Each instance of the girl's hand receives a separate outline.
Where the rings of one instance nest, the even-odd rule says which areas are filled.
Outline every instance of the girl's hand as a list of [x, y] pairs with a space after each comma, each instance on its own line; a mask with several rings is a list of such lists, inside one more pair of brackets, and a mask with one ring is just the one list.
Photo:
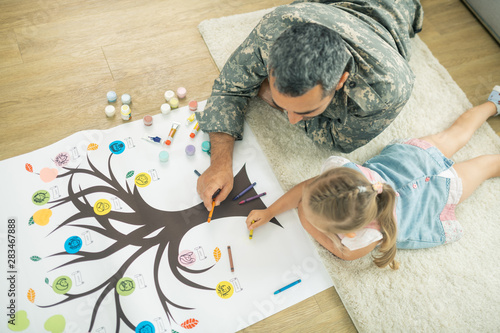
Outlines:
[[[269, 222], [273, 217], [268, 208], [264, 210], [252, 210], [248, 216], [246, 220], [247, 228], [250, 230], [255, 229]], [[254, 221], [254, 223], [251, 222]]]

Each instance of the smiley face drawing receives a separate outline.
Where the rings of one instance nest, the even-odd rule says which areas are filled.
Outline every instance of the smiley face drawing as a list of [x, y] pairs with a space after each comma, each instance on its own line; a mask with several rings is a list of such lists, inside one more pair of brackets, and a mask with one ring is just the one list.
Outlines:
[[67, 276], [61, 276], [57, 278], [56, 279], [53, 284], [52, 287], [55, 292], [59, 294], [66, 294], [71, 289], [72, 285], [72, 280]]
[[104, 215], [108, 214], [111, 210], [112, 207], [110, 202], [108, 200], [104, 199], [99, 199], [94, 205], [94, 210], [95, 214], [100, 215]]
[[116, 285], [116, 289], [118, 294], [122, 296], [127, 296], [133, 293], [135, 289], [135, 284], [134, 280], [128, 277], [124, 277], [119, 280]]
[[185, 250], [181, 252], [180, 253], [178, 259], [179, 263], [184, 266], [190, 266], [196, 262], [196, 257], [193, 251], [189, 250]]
[[77, 236], [72, 236], [67, 239], [64, 246], [67, 253], [73, 254], [78, 252], [81, 248], [83, 243], [81, 238]]
[[135, 184], [139, 187], [144, 187], [148, 186], [151, 182], [151, 176], [147, 173], [144, 172], [139, 174], [135, 177]]
[[218, 296], [224, 299], [228, 299], [229, 298], [233, 295], [234, 291], [234, 288], [230, 282], [226, 281], [222, 281], [217, 285], [216, 290], [216, 292]]
[[46, 204], [50, 199], [50, 193], [45, 190], [40, 190], [36, 192], [35, 192], [32, 197], [32, 201], [35, 205], [39, 205], [40, 206]]
[[113, 141], [109, 146], [110, 151], [114, 154], [121, 154], [125, 150], [125, 146], [124, 142], [117, 140], [119, 141]]

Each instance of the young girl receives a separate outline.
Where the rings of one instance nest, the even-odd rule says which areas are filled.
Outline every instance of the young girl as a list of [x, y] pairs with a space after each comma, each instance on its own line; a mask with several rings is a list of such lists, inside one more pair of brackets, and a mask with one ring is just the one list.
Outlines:
[[251, 211], [246, 221], [248, 229], [254, 229], [266, 223], [273, 217], [287, 210], [297, 207], [301, 224], [317, 241], [336, 256], [346, 260], [353, 260], [365, 256], [378, 246], [378, 254], [372, 258], [378, 267], [388, 266], [397, 270], [400, 264], [395, 260], [396, 248], [409, 249], [425, 248], [453, 242], [461, 238], [462, 229], [454, 214], [455, 206], [469, 197], [482, 182], [490, 178], [500, 176], [500, 154], [481, 156], [455, 164], [449, 159], [468, 142], [474, 132], [491, 116], [500, 114], [500, 86], [496, 86], [488, 101], [465, 112], [445, 131], [418, 139], [412, 139], [389, 145], [379, 154], [361, 166], [341, 157], [331, 156], [325, 163], [321, 174], [295, 186], [267, 209]]

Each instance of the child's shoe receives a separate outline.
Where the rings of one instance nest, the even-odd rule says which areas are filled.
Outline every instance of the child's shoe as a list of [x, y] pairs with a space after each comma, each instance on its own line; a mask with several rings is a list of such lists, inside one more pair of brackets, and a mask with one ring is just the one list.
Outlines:
[[492, 92], [491, 93], [488, 98], [488, 101], [490, 101], [494, 103], [496, 105], [497, 109], [497, 116], [500, 115], [500, 85], [499, 87], [498, 85], [494, 87]]

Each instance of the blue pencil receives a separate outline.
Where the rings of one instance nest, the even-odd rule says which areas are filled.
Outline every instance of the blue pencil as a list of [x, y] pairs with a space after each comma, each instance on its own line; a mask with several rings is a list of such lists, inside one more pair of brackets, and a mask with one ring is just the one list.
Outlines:
[[233, 201], [238, 199], [239, 198], [247, 192], [256, 185], [256, 182], [255, 182], [249, 186], [240, 193], [237, 195], [232, 199]]
[[288, 285], [274, 292], [274, 296], [275, 295], [283, 291], [288, 289], [293, 286], [301, 282], [301, 279], [300, 279], [296, 281], [291, 283]]

